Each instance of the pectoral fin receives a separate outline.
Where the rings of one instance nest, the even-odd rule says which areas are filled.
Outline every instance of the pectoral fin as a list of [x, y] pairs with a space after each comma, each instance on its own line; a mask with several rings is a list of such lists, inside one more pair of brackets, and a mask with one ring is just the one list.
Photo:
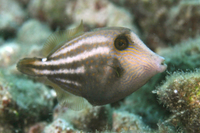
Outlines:
[[122, 68], [120, 63], [117, 58], [114, 58], [111, 63], [110, 61], [108, 64], [109, 68], [110, 67], [114, 70], [118, 78], [122, 75], [123, 71], [123, 68]]
[[50, 81], [49, 80], [48, 84], [53, 87], [56, 92], [57, 96], [57, 99], [59, 103], [61, 106], [65, 106], [73, 110], [78, 111], [82, 110], [83, 109], [92, 107], [92, 105], [85, 99], [79, 96], [76, 96], [64, 90], [57, 85], [53, 83]]

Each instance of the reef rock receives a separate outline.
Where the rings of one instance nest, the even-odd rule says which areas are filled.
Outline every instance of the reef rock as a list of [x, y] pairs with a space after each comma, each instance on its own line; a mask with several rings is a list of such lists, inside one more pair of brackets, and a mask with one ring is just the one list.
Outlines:
[[0, 0], [0, 32], [1, 30], [0, 35], [6, 37], [6, 38], [11, 36], [15, 35], [17, 28], [22, 24], [25, 19], [26, 14], [19, 3], [14, 0]]
[[125, 6], [134, 16], [135, 20], [140, 28], [140, 29], [143, 34], [142, 34], [145, 39], [145, 43], [148, 44], [151, 49], [155, 49], [159, 47], [165, 47], [170, 44], [171, 45], [175, 45], [178, 43], [191, 37], [195, 37], [196, 35], [200, 33], [199, 20], [200, 22], [200, 4], [198, 0], [111, 0], [112, 2], [117, 4], [118, 5], [123, 7]]
[[142, 119], [142, 118], [136, 115], [128, 113], [129, 112], [123, 112], [115, 111], [113, 114], [113, 121], [112, 128], [113, 126], [112, 130], [115, 132], [149, 132], [151, 131], [150, 128], [149, 128], [144, 124], [143, 123], [141, 119]]
[[28, 5], [28, 10], [29, 12], [31, 17], [39, 19], [39, 20], [48, 22], [51, 26], [52, 27], [56, 29], [57, 28], [62, 28], [64, 27], [71, 22], [69, 18], [67, 18], [66, 14], [64, 12], [69, 0], [57, 0], [59, 1], [51, 0], [31, 0]]
[[74, 133], [78, 132], [77, 133], [81, 131], [76, 131], [68, 122], [62, 119], [57, 119], [54, 121], [49, 125], [45, 127], [44, 132], [45, 133]]
[[7, 67], [15, 63], [17, 58], [19, 58], [19, 53], [20, 49], [19, 44], [18, 44], [14, 42], [6, 42], [8, 43], [4, 43], [1, 47], [0, 45], [0, 67]]
[[111, 2], [107, 0], [99, 1], [101, 0], [83, 0], [85, 1], [79, 0], [62, 0], [58, 1], [50, 0], [32, 0], [29, 4], [29, 9], [28, 7], [31, 16], [39, 19], [40, 20], [46, 21], [50, 24], [53, 29], [60, 28], [65, 28], [68, 24], [75, 23], [80, 23], [81, 20], [83, 20], [84, 24], [88, 26], [90, 28], [98, 27], [111, 26], [126, 26], [126, 27], [131, 29], [137, 33], [139, 32], [132, 22], [134, 21], [132, 16], [129, 11], [128, 12], [125, 8], [119, 7], [115, 5]]
[[24, 44], [29, 45], [34, 44], [38, 44], [42, 45], [51, 34], [52, 33], [49, 27], [45, 24], [37, 20], [33, 19], [30, 19], [24, 23], [23, 24], [21, 28], [19, 30], [17, 34], [17, 41]]
[[60, 118], [64, 119], [69, 122], [76, 128], [80, 130], [87, 131], [87, 132], [102, 131], [111, 129], [111, 108], [108, 106], [104, 106], [89, 108], [85, 109], [81, 111], [74, 111], [65, 107], [62, 107], [58, 105], [55, 109], [54, 112], [54, 119]]
[[115, 5], [111, 2], [107, 0], [102, 1], [98, 0], [92, 0], [94, 1], [88, 0], [83, 1], [81, 0], [76, 0], [74, 1], [69, 1], [66, 8], [65, 12], [74, 22], [78, 22], [82, 19], [84, 22], [85, 23], [91, 27], [95, 27], [114, 26], [126, 26], [126, 27], [131, 29], [137, 33], [138, 33], [138, 31], [136, 27], [132, 24], [133, 20], [133, 18], [130, 13], [130, 12], [125, 9], [126, 8], [119, 7]]
[[50, 115], [49, 114], [51, 111], [53, 107], [53, 101], [54, 97], [49, 89], [42, 84], [40, 83], [35, 83], [32, 81], [25, 78], [19, 78], [15, 76], [11, 75], [4, 71], [0, 73], [0, 125], [1, 123], [9, 125], [16, 127], [14, 128], [22, 130], [23, 127], [34, 123], [43, 120], [50, 119]]
[[200, 132], [200, 72], [198, 68], [195, 72], [190, 72], [186, 73], [182, 72], [175, 72], [169, 76], [168, 76], [166, 81], [163, 85], [159, 87], [154, 91], [158, 96], [160, 103], [161, 103], [169, 109], [172, 113], [172, 117], [168, 119], [165, 123], [169, 123], [168, 122], [172, 123], [176, 126], [180, 125], [180, 127], [184, 129], [188, 132], [192, 132], [195, 133]]

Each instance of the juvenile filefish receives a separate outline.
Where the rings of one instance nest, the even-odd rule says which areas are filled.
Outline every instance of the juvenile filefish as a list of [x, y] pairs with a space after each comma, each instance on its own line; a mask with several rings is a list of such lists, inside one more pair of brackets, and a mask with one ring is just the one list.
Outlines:
[[131, 94], [142, 86], [152, 77], [156, 74], [165, 71], [167, 66], [164, 63], [164, 58], [151, 51], [139, 38], [134, 32], [127, 28], [121, 27], [115, 27], [101, 28], [88, 32], [83, 32], [83, 22], [79, 26], [71, 30], [65, 31], [57, 31], [48, 38], [43, 48], [44, 58], [25, 58], [20, 60], [17, 65], [19, 71], [25, 74], [33, 76], [43, 76], [47, 78], [56, 91], [58, 100], [61, 105], [67, 105], [72, 108], [79, 110], [87, 104], [86, 101], [93, 105], [103, 105], [115, 102]]

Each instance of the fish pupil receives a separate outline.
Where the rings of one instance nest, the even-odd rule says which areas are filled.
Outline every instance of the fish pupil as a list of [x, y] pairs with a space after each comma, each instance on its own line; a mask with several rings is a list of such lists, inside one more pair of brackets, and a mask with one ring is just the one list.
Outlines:
[[120, 41], [118, 45], [120, 46], [118, 47], [123, 47], [124, 44], [125, 46], [124, 42]]
[[127, 48], [128, 46], [128, 41], [126, 37], [124, 36], [120, 36], [116, 38], [114, 44], [116, 48], [116, 49], [121, 50], [123, 50]]

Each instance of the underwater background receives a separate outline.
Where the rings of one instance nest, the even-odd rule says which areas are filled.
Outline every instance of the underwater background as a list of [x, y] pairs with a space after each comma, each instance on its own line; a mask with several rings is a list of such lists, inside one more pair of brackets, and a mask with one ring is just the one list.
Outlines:
[[[100, 132], [147, 133], [196, 133], [200, 132], [200, 36], [200, 0], [0, 0], [0, 133], [49, 133]], [[127, 27], [134, 31], [149, 48], [165, 58], [165, 62], [168, 66], [166, 71], [155, 76], [146, 84], [141, 88], [129, 96], [117, 102], [108, 105], [91, 108], [80, 111], [75, 111], [58, 105], [55, 91], [50, 87], [45, 85], [39, 78], [27, 76], [20, 73], [16, 68], [16, 64], [20, 58], [42, 56], [41, 50], [46, 40], [52, 33], [58, 29], [69, 29], [79, 24], [81, 20], [83, 20], [85, 32], [95, 28], [117, 26]]]

